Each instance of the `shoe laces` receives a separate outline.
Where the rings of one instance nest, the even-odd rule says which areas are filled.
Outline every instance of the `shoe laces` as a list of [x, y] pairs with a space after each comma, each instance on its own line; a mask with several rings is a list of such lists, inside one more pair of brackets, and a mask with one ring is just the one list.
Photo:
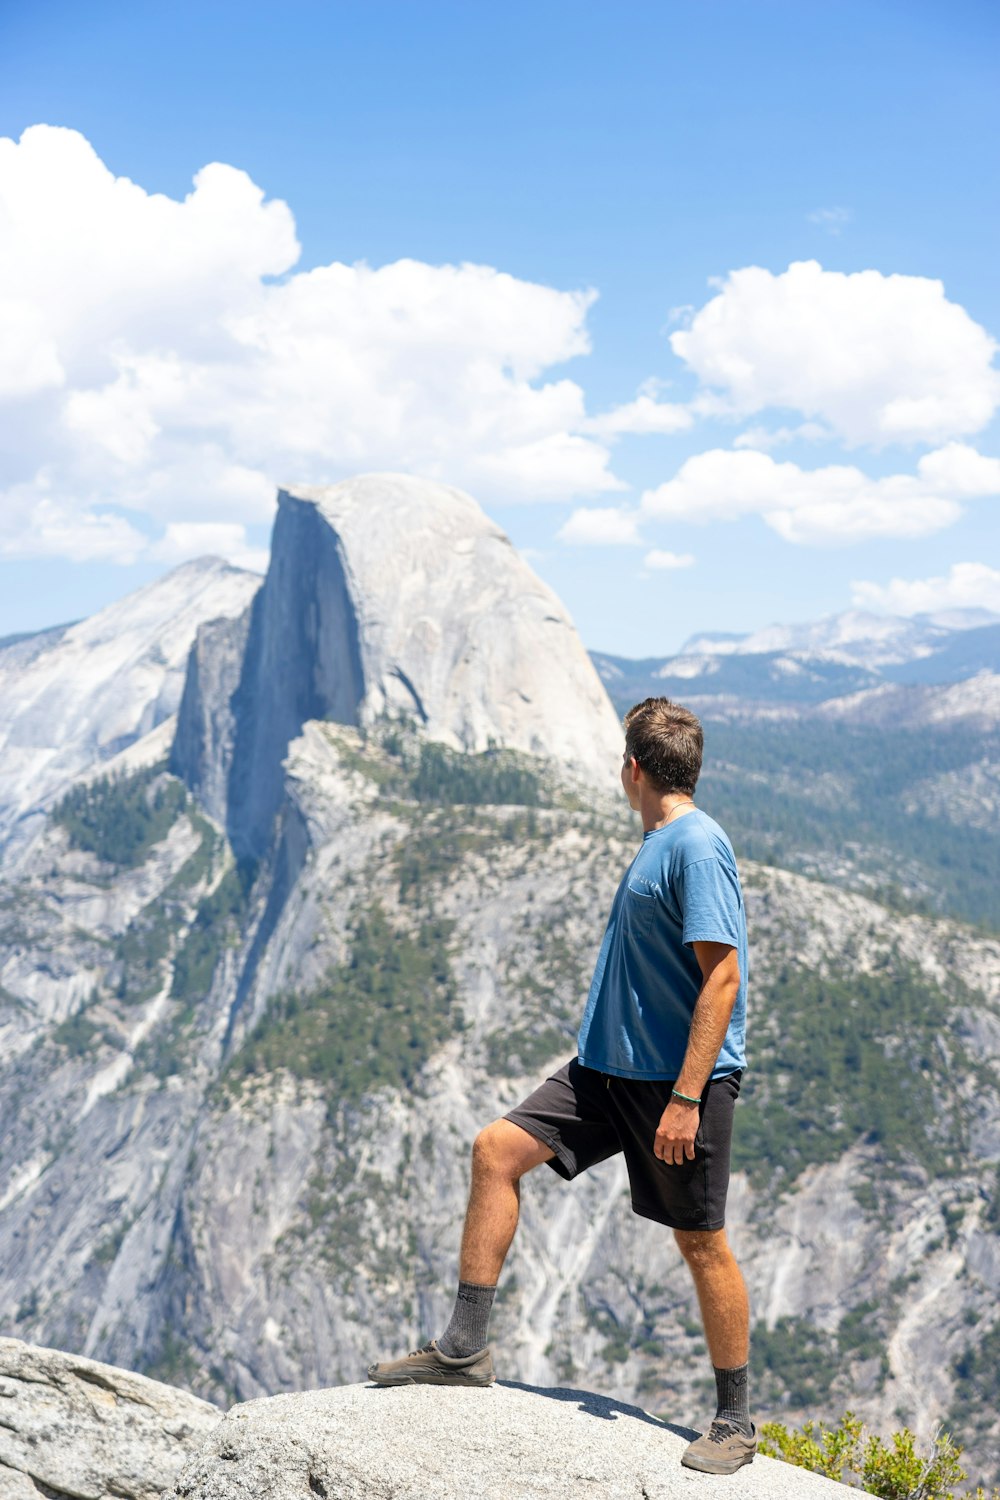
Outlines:
[[431, 1341], [417, 1349], [410, 1352], [409, 1357], [413, 1357], [417, 1355], [433, 1352], [435, 1351], [435, 1345], [433, 1339]]
[[720, 1444], [737, 1435], [743, 1435], [737, 1427], [727, 1421], [715, 1419], [711, 1424], [707, 1437], [708, 1441]]

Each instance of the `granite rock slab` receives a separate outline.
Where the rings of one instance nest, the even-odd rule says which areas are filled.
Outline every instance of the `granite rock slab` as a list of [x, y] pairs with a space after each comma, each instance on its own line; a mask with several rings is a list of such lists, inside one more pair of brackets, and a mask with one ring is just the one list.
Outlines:
[[352, 1385], [257, 1400], [234, 1407], [185, 1466], [163, 1500], [570, 1500], [713, 1500], [717, 1497], [755, 1497], [759, 1500], [834, 1500], [844, 1487], [801, 1469], [761, 1457], [731, 1476], [709, 1476], [681, 1467], [680, 1456], [694, 1433], [654, 1418], [636, 1407], [584, 1391], [500, 1383], [484, 1390], [423, 1386], [384, 1389], [370, 1385]]
[[219, 1409], [184, 1391], [101, 1362], [8, 1338], [0, 1338], [0, 1500], [37, 1500], [54, 1495], [60, 1500], [155, 1500], [221, 1417]]

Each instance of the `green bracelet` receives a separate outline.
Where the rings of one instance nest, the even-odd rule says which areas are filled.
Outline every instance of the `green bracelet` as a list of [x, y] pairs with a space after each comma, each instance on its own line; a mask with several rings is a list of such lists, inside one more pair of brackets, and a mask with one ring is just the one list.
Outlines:
[[672, 1096], [680, 1099], [690, 1104], [700, 1104], [700, 1098], [694, 1098], [681, 1093], [677, 1089], [672, 1089]]

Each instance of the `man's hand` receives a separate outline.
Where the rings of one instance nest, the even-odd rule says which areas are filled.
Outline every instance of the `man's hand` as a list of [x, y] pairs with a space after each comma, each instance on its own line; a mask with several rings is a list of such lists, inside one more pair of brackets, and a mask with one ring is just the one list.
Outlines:
[[693, 1160], [695, 1156], [695, 1138], [699, 1124], [699, 1109], [697, 1104], [688, 1104], [672, 1098], [663, 1113], [654, 1138], [653, 1154], [668, 1164], [682, 1165], [685, 1160]]

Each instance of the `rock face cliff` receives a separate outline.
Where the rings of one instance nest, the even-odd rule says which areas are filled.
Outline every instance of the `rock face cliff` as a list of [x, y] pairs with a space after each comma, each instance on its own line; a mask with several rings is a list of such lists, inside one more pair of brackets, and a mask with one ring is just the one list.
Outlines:
[[265, 851], [283, 794], [282, 761], [291, 741], [311, 718], [369, 727], [383, 717], [402, 716], [418, 723], [426, 737], [464, 751], [481, 751], [493, 744], [552, 759], [570, 780], [613, 789], [621, 730], [606, 694], [564, 608], [469, 496], [450, 487], [401, 475], [374, 474], [326, 487], [281, 491], [266, 582], [237, 631], [210, 625], [198, 645], [182, 704], [171, 766], [224, 822], [236, 854], [257, 858]]
[[399, 475], [370, 475], [327, 488], [298, 490], [283, 497], [291, 512], [306, 512], [300, 524], [324, 523], [336, 537], [356, 637], [338, 654], [342, 678], [348, 661], [355, 672], [343, 686], [357, 711], [342, 721], [369, 724], [385, 713], [401, 713], [420, 722], [429, 737], [464, 751], [481, 751], [492, 742], [561, 762], [569, 773], [601, 785], [613, 784], [621, 734], [603, 688], [563, 606], [517, 554], [504, 533], [462, 491]]

